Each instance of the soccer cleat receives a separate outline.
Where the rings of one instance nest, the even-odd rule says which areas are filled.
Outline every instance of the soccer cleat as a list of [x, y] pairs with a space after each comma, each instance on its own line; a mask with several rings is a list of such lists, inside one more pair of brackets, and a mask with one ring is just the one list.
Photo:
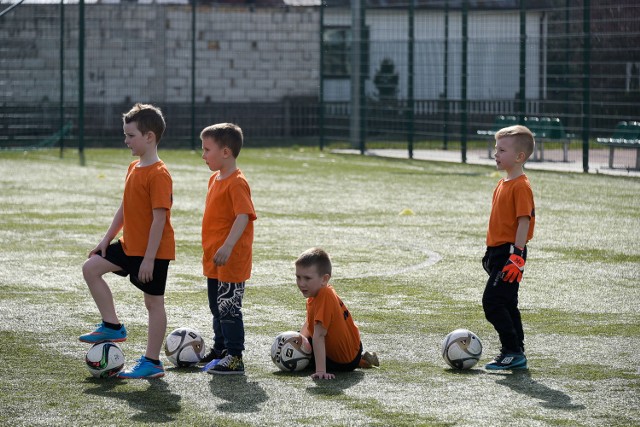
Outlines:
[[211, 367], [218, 363], [217, 362], [212, 364], [212, 362], [221, 360], [223, 358], [227, 355], [227, 350], [218, 351], [213, 348], [196, 364], [199, 366], [205, 366], [206, 370]]
[[485, 365], [485, 369], [490, 370], [501, 370], [524, 369], [528, 369], [527, 364], [527, 359], [524, 353], [502, 353], [495, 357], [493, 361]]
[[153, 378], [159, 378], [165, 376], [165, 371], [162, 362], [157, 365], [152, 362], [144, 356], [141, 356], [136, 362], [136, 363], [132, 369], [125, 371], [119, 373], [117, 377], [123, 379]]
[[238, 375], [244, 375], [244, 367], [243, 360], [241, 356], [235, 356], [227, 354], [224, 358], [207, 370], [208, 374]]
[[380, 367], [379, 360], [376, 352], [369, 352], [367, 350], [362, 356], [359, 365], [360, 368], [367, 369], [377, 367]]
[[120, 329], [116, 330], [106, 327], [102, 321], [101, 323], [96, 325], [97, 326], [96, 330], [90, 333], [82, 335], [78, 338], [81, 342], [90, 343], [96, 343], [108, 341], [115, 342], [121, 342], [126, 340], [127, 336], [127, 332], [123, 323]]

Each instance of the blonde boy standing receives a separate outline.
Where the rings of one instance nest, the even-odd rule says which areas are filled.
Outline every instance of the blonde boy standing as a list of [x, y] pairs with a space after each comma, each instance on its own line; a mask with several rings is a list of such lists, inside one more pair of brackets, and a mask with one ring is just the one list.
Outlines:
[[524, 335], [521, 316], [518, 306], [518, 292], [527, 256], [526, 244], [532, 238], [535, 224], [535, 206], [531, 185], [523, 170], [523, 166], [533, 152], [535, 144], [531, 131], [524, 126], [516, 125], [499, 130], [496, 134], [495, 159], [497, 168], [506, 172], [506, 177], [499, 181], [494, 191], [486, 241], [487, 248], [483, 261], [483, 267], [489, 275], [482, 301], [485, 317], [494, 327], [498, 333], [501, 344], [500, 354], [484, 367], [489, 370], [527, 369], [527, 359], [524, 353]]

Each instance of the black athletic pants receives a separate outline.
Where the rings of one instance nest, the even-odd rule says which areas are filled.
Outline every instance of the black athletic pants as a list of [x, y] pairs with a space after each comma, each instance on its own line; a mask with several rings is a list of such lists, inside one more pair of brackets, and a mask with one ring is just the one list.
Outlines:
[[[502, 352], [509, 353], [524, 351], [524, 335], [520, 312], [518, 308], [518, 297], [519, 283], [515, 281], [511, 283], [502, 280], [502, 270], [509, 258], [511, 243], [495, 247], [488, 247], [482, 262], [484, 268], [489, 275], [482, 299], [483, 307], [486, 319], [493, 325], [498, 334], [502, 347]], [[526, 246], [522, 256], [526, 260], [527, 253]]]

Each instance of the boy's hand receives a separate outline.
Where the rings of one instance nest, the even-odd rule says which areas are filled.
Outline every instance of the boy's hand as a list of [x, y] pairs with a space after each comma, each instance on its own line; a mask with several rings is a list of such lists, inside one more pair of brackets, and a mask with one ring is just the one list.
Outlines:
[[323, 372], [316, 372], [310, 376], [313, 379], [328, 379], [328, 380], [336, 378], [335, 377], [335, 375], [331, 373]]
[[91, 250], [87, 258], [91, 258], [93, 255], [97, 254], [103, 257], [103, 259], [106, 255], [106, 251], [110, 243], [109, 241], [102, 240], [95, 248]]
[[228, 248], [226, 245], [222, 245], [215, 254], [213, 260], [216, 266], [221, 266], [225, 265], [229, 258], [232, 250], [232, 248]]
[[523, 273], [525, 264], [525, 260], [521, 257], [523, 249], [514, 246], [514, 253], [510, 255], [509, 259], [503, 268], [502, 272], [503, 274], [503, 281], [511, 283], [515, 281], [520, 282], [522, 278]]
[[142, 283], [148, 283], [153, 279], [154, 261], [153, 259], [144, 258], [140, 266], [138, 274], [138, 280]]

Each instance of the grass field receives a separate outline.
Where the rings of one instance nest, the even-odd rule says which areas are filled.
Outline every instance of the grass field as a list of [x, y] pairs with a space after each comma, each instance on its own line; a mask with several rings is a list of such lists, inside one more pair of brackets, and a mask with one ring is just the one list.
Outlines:
[[[484, 342], [484, 364], [499, 351], [497, 335], [484, 318], [480, 301], [486, 277], [481, 265], [491, 194], [500, 174], [488, 167], [334, 155], [311, 149], [245, 149], [238, 161], [251, 183], [257, 214], [253, 275], [245, 294], [244, 309], [247, 337], [245, 359], [247, 373], [244, 377], [219, 378], [192, 370], [169, 369], [163, 380], [94, 380], [82, 361], [88, 346], [76, 340], [100, 319], [81, 275], [81, 264], [106, 230], [121, 198], [129, 152], [124, 149], [87, 151], [85, 168], [70, 151], [62, 161], [55, 152], [0, 152], [0, 425], [110, 425], [297, 426], [301, 425], [408, 426], [640, 426], [640, 180], [588, 175], [529, 172], [536, 198], [537, 225], [520, 293], [530, 370], [524, 372], [495, 374], [478, 367], [461, 373], [447, 368], [439, 353], [441, 339], [459, 326], [473, 330]], [[359, 324], [365, 348], [379, 353], [382, 368], [339, 375], [333, 382], [314, 382], [305, 374], [280, 374], [268, 356], [272, 339], [281, 331], [298, 328], [304, 318], [304, 300], [296, 287], [292, 262], [301, 251], [316, 244], [331, 253], [334, 263], [333, 283]], [[210, 343], [210, 316], [200, 262], [200, 223], [209, 172], [197, 153], [186, 151], [160, 151], [174, 178], [173, 224], [176, 231], [178, 259], [172, 264], [166, 300], [170, 329], [188, 325], [201, 331]], [[122, 346], [130, 363], [145, 351], [146, 315], [141, 294], [123, 278], [108, 275], [121, 319], [126, 323], [131, 336]], [[415, 215], [398, 215], [404, 209], [412, 209]]]

